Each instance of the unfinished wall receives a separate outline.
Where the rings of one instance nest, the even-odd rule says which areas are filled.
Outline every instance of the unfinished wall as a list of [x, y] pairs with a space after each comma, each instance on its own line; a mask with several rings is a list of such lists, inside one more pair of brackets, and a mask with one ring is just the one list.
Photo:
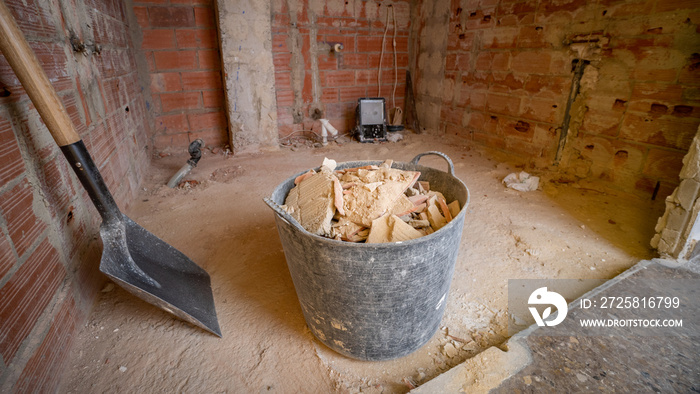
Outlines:
[[[408, 52], [411, 7], [409, 1], [315, 0], [275, 0], [272, 4], [272, 50], [274, 63], [278, 124], [281, 139], [299, 130], [321, 130], [314, 119], [327, 118], [341, 132], [348, 132], [354, 128], [356, 107], [358, 98], [380, 96], [386, 99], [387, 111], [395, 106], [404, 107], [405, 75], [409, 63]], [[396, 45], [398, 73], [394, 72], [393, 37], [393, 22], [389, 21], [389, 30], [384, 42], [387, 13], [390, 6], [394, 11], [396, 22]], [[337, 42], [344, 46], [340, 52], [330, 51]], [[395, 74], [398, 85], [394, 93]], [[381, 74], [379, 69], [381, 57]]]
[[698, 239], [700, 239], [700, 222], [697, 217], [700, 210], [700, 201], [698, 197], [700, 193], [700, 128], [693, 140], [690, 148], [683, 160], [683, 167], [679, 175], [680, 179], [680, 184], [666, 200], [666, 209], [662, 217], [658, 221], [655, 229], [657, 233], [651, 241], [652, 247], [657, 248], [661, 255], [673, 258], [689, 258], [688, 254], [693, 251]]
[[[555, 168], [555, 163], [572, 180], [600, 180], [611, 187], [650, 196], [659, 184], [659, 196], [668, 195], [677, 183], [682, 159], [700, 122], [700, 80], [697, 75], [700, 49], [697, 37], [700, 20], [700, 6], [694, 1], [650, 0], [451, 0], [446, 55], [444, 59], [445, 80], [439, 87], [443, 95], [439, 114], [431, 109], [420, 121], [425, 124], [440, 123], [436, 132], [455, 134], [518, 157], [534, 166]], [[434, 98], [437, 92], [422, 92]], [[421, 48], [434, 43], [422, 41]]]
[[149, 111], [155, 121], [153, 145], [156, 152], [171, 149], [181, 151], [197, 138], [202, 138], [207, 146], [222, 146], [229, 143], [224, 100], [217, 26], [213, 0], [139, 0], [134, 2], [133, 9], [142, 31], [141, 55], [145, 58], [150, 76], [150, 99], [148, 103]]
[[412, 65], [411, 73], [416, 77], [415, 87], [417, 115], [422, 129], [435, 131], [439, 129], [441, 124], [440, 119], [443, 97], [445, 88], [451, 93], [453, 89], [453, 81], [445, 78], [445, 60], [447, 52], [448, 24], [450, 16], [450, 6], [451, 0], [442, 0], [438, 1], [421, 2], [414, 14], [419, 22], [413, 26], [416, 36], [415, 47], [412, 52], [413, 56], [417, 56]]
[[[98, 271], [100, 252], [98, 229], [99, 215], [70, 169], [4, 57], [0, 58], [0, 392], [52, 392], [56, 387], [75, 333], [83, 323], [104, 278]], [[135, 195], [148, 161], [145, 107], [138, 80], [124, 2], [120, 0], [83, 1], [5, 0], [51, 81], [118, 203], [124, 209]], [[69, 41], [72, 34], [75, 43], [84, 45], [84, 52], [75, 52]]]

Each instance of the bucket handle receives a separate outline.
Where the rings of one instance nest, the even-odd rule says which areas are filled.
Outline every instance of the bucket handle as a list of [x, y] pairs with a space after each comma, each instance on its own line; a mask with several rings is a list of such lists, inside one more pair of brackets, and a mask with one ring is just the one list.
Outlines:
[[454, 165], [451, 159], [445, 154], [441, 152], [437, 151], [430, 151], [419, 154], [412, 159], [410, 163], [414, 165], [417, 165], [421, 157], [428, 155], [436, 155], [441, 157], [446, 160], [446, 161], [448, 165], [448, 173], [453, 176], [455, 176], [454, 167]]
[[269, 197], [264, 197], [263, 199], [266, 204], [271, 208], [279, 215], [280, 215], [282, 219], [289, 223], [301, 231], [306, 231], [297, 221], [278, 204]]

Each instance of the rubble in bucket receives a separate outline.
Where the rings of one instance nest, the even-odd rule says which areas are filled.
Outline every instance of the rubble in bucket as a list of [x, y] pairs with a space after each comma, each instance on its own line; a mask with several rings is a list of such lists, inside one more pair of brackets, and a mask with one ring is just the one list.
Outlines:
[[336, 170], [336, 161], [325, 158], [319, 172], [311, 170], [295, 179], [295, 186], [289, 193], [282, 208], [301, 224], [303, 228], [314, 234], [351, 242], [381, 243], [406, 241], [430, 234], [448, 224], [460, 211], [459, 200], [447, 203], [444, 196], [438, 191], [431, 190], [428, 182], [418, 180], [420, 172], [399, 170], [391, 167], [393, 160], [387, 160], [379, 166], [371, 165], [362, 167]]

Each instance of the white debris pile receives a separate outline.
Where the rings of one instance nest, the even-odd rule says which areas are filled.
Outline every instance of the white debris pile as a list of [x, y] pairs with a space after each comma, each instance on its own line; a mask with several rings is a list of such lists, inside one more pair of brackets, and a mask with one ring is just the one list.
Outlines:
[[336, 170], [337, 162], [325, 158], [319, 172], [311, 170], [295, 179], [295, 187], [289, 192], [283, 208], [308, 231], [314, 234], [344, 241], [374, 243], [397, 242], [409, 240], [433, 233], [449, 223], [460, 211], [459, 200], [447, 204], [444, 196], [438, 191], [431, 190], [428, 182], [418, 180], [420, 172], [402, 170], [390, 167], [394, 161], [388, 160], [378, 166], [372, 165], [361, 167]]
[[533, 176], [524, 171], [519, 172], [521, 173], [512, 173], [508, 175], [504, 178], [502, 182], [508, 187], [520, 191], [533, 191], [538, 189], [539, 181], [539, 177]]

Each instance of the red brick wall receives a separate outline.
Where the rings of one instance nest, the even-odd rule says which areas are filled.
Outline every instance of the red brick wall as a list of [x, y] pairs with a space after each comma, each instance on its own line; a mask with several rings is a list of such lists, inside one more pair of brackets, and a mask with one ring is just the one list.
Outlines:
[[147, 0], [134, 2], [134, 10], [142, 32], [141, 54], [146, 58], [150, 75], [150, 88], [152, 99], [150, 110], [155, 119], [154, 147], [157, 152], [170, 147], [181, 149], [197, 138], [202, 138], [208, 146], [222, 146], [228, 143], [228, 131], [225, 110], [217, 27], [214, 9], [215, 3], [210, 0]]
[[[0, 392], [21, 391], [51, 392], [57, 388], [75, 332], [84, 322], [104, 278], [98, 271], [100, 249], [98, 240], [99, 215], [65, 161], [5, 59], [0, 55], [0, 92], [5, 92], [0, 99]], [[140, 88], [124, 3], [120, 0], [75, 0], [72, 7], [62, 8], [57, 3], [41, 0], [5, 0], [26, 36], [120, 207], [125, 209], [134, 197], [148, 162], [148, 134], [145, 103]], [[70, 31], [84, 43], [100, 45], [100, 53], [74, 53], [69, 42]]]
[[560, 168], [576, 179], [600, 179], [615, 188], [647, 194], [660, 182], [662, 194], [670, 192], [677, 182], [682, 158], [700, 122], [700, 59], [697, 34], [700, 22], [700, 7], [697, 2], [662, 0], [452, 0], [445, 67], [445, 88], [441, 117], [442, 130], [523, 158], [534, 166], [547, 167], [554, 162], [572, 81], [572, 60], [578, 56], [572, 49], [572, 41], [597, 41], [598, 52], [585, 56], [591, 63], [586, 68], [580, 96], [572, 107], [572, 121]]
[[[273, 2], [272, 48], [275, 71], [279, 133], [281, 138], [301, 129], [320, 131], [319, 126], [310, 118], [310, 109], [313, 102], [312, 80], [314, 71], [311, 65], [310, 35], [312, 28], [316, 28], [316, 41], [319, 48], [318, 58], [318, 79], [320, 87], [320, 102], [325, 116], [341, 132], [351, 131], [355, 122], [354, 113], [358, 97], [385, 97], [387, 110], [395, 105], [404, 108], [405, 74], [408, 64], [408, 40], [410, 29], [410, 2], [405, 0], [391, 2], [379, 1], [345, 2], [339, 1], [323, 2], [322, 10], [310, 10], [308, 0], [300, 0], [298, 12], [289, 11], [287, 1], [278, 0]], [[390, 18], [382, 62], [381, 91], [378, 91], [379, 66], [388, 5], [392, 5], [397, 22], [396, 40], [397, 44], [398, 85], [393, 104], [392, 95], [394, 81], [393, 28]], [[339, 53], [330, 53], [329, 44], [342, 43], [345, 48]], [[300, 70], [294, 70], [296, 58], [303, 62]], [[293, 113], [298, 110], [303, 115], [295, 119]]]

